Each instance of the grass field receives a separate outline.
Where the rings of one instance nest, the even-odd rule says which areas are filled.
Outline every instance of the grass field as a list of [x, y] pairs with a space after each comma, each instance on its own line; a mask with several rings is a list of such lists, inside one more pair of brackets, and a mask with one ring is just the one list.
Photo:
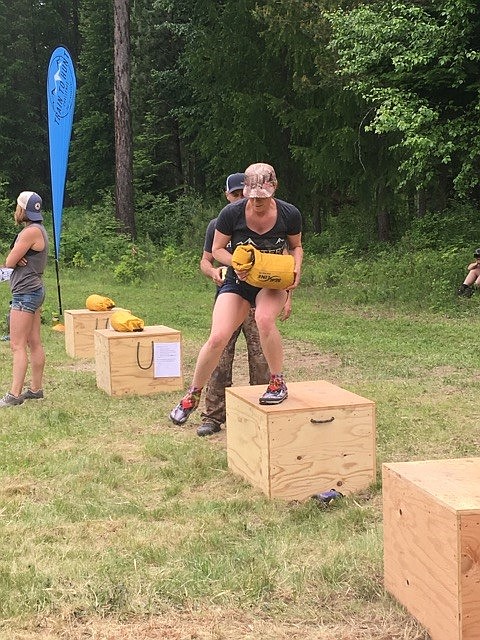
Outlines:
[[[67, 357], [62, 333], [52, 330], [48, 319], [58, 307], [55, 277], [50, 271], [43, 333], [47, 354], [45, 400], [3, 410], [0, 416], [0, 639], [34, 640], [220, 639], [427, 640], [427, 633], [383, 590], [381, 462], [477, 455], [479, 442], [478, 363], [476, 297], [450, 314], [405, 313], [398, 309], [350, 306], [307, 286], [295, 292], [293, 317], [280, 325], [286, 346], [286, 375], [288, 380], [326, 379], [376, 402], [378, 480], [368, 491], [346, 498], [323, 511], [311, 500], [298, 505], [269, 499], [227, 469], [225, 431], [209, 439], [197, 438], [198, 412], [185, 427], [174, 427], [166, 418], [179, 393], [113, 398], [96, 387], [94, 362]], [[62, 309], [82, 309], [90, 292], [106, 295], [144, 319], [147, 324], [162, 324], [182, 330], [185, 374], [188, 382], [199, 348], [208, 332], [213, 293], [211, 285], [199, 276], [184, 281], [161, 271], [145, 284], [121, 285], [106, 274], [86, 270], [61, 273]], [[11, 358], [7, 341], [0, 343], [1, 389], [9, 388]], [[246, 354], [240, 339], [233, 384], [246, 384]], [[8, 289], [4, 283], [0, 299], [8, 311]]]

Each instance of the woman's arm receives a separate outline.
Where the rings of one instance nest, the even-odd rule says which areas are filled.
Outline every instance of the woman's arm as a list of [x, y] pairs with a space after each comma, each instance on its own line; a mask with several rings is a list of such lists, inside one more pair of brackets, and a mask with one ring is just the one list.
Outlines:
[[226, 248], [230, 241], [231, 237], [221, 233], [216, 229], [215, 231], [212, 248], [212, 252], [213, 256], [216, 260], [222, 264], [229, 266], [231, 265], [231, 254]]
[[298, 234], [287, 236], [288, 244], [288, 250], [290, 254], [294, 257], [294, 267], [295, 279], [293, 285], [288, 289], [290, 290], [296, 288], [300, 282], [301, 274], [301, 270], [303, 259], [303, 249], [301, 241], [301, 233]]
[[223, 282], [222, 278], [221, 267], [214, 267], [214, 259], [212, 253], [208, 252], [204, 250], [202, 256], [200, 263], [200, 269], [203, 274], [207, 277], [212, 279], [217, 286], [221, 286], [222, 282]]
[[[27, 227], [19, 234], [13, 247], [7, 256], [5, 262], [5, 266], [11, 268], [15, 268], [20, 262], [22, 260], [29, 249], [34, 248], [37, 250], [41, 250], [45, 247], [43, 235], [39, 229], [34, 227]], [[40, 238], [43, 242], [43, 247], [40, 241]]]

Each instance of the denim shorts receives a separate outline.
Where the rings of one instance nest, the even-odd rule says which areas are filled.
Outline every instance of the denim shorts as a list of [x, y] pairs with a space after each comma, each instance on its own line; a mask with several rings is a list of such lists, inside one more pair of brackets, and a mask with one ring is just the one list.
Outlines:
[[12, 294], [11, 310], [15, 310], [22, 311], [34, 314], [39, 309], [43, 303], [45, 298], [45, 289], [43, 286], [32, 292]]

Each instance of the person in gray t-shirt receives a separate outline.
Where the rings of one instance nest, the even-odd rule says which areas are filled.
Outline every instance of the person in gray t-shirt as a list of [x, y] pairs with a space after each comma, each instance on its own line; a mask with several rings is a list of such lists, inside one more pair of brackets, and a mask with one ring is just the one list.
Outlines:
[[[5, 261], [4, 266], [13, 270], [10, 276], [10, 287], [12, 295], [10, 314], [10, 343], [13, 359], [13, 377], [10, 390], [0, 400], [0, 408], [21, 405], [26, 399], [43, 399], [43, 391], [42, 387], [45, 362], [45, 353], [41, 340], [41, 309], [45, 296], [43, 277], [48, 255], [48, 236], [43, 225], [42, 206], [42, 199], [36, 192], [24, 191], [17, 197], [17, 205], [14, 215], [15, 223], [24, 226], [14, 240]], [[31, 386], [23, 391], [29, 360], [31, 369]]]

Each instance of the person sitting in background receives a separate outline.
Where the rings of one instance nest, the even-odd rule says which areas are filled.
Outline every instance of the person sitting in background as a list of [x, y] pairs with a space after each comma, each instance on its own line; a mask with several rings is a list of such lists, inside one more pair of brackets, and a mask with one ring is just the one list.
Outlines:
[[477, 248], [474, 252], [474, 261], [467, 266], [468, 273], [464, 281], [457, 291], [457, 295], [469, 298], [473, 295], [475, 289], [480, 288], [480, 248]]
[[[221, 424], [226, 422], [225, 388], [232, 386], [232, 372], [236, 341], [242, 331], [244, 335], [247, 347], [249, 371], [249, 381], [251, 385], [267, 384], [269, 380], [269, 369], [261, 348], [259, 335], [254, 316], [255, 311], [253, 307], [241, 326], [236, 329], [224, 350], [217, 366], [211, 375], [207, 385], [205, 400], [205, 410], [201, 413], [202, 423], [197, 429], [197, 436], [209, 436], [221, 431]], [[218, 289], [223, 284], [224, 278], [222, 272], [225, 268], [221, 266], [215, 266], [215, 262], [212, 252], [212, 246], [217, 218], [213, 218], [207, 227], [202, 258], [200, 264], [200, 269], [205, 276], [212, 279]], [[226, 182], [225, 197], [231, 203], [238, 201], [243, 198], [244, 173], [236, 173], [228, 176]]]

